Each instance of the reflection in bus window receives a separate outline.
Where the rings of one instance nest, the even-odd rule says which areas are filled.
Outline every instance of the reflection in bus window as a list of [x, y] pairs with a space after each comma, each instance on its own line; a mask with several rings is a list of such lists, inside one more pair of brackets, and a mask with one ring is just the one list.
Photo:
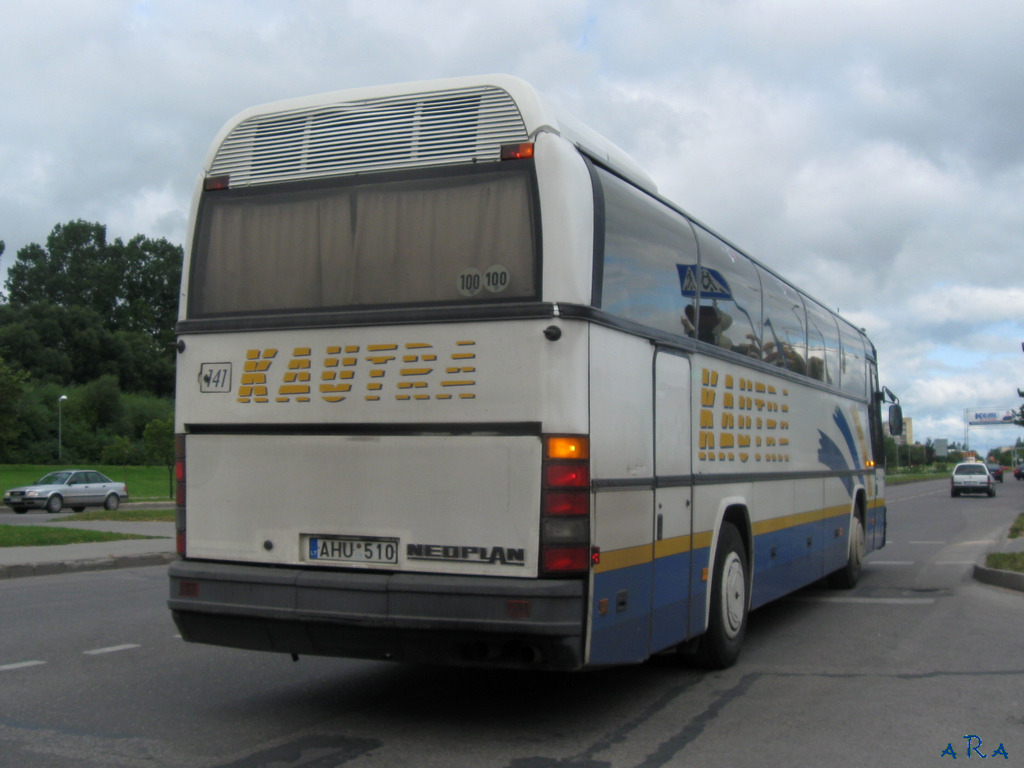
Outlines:
[[808, 328], [808, 373], [810, 377], [828, 384], [838, 384], [839, 362], [839, 334], [834, 317], [818, 304], [809, 300], [807, 304]]
[[760, 282], [754, 266], [749, 259], [700, 226], [696, 227], [701, 259], [699, 326], [699, 339], [757, 359], [762, 357]]
[[804, 303], [797, 291], [774, 275], [764, 270], [760, 270], [763, 300], [762, 352], [764, 361], [800, 374], [807, 374], [807, 354]]
[[842, 345], [842, 365], [841, 386], [843, 390], [852, 395], [861, 398], [866, 397], [866, 367], [863, 337], [855, 328], [844, 321], [839, 321]]
[[696, 245], [692, 230], [684, 217], [631, 185], [598, 168], [605, 204], [605, 237], [601, 307], [613, 314], [669, 333], [693, 335], [693, 326], [686, 318], [693, 315], [692, 300], [688, 303], [677, 279], [678, 264], [696, 263]]

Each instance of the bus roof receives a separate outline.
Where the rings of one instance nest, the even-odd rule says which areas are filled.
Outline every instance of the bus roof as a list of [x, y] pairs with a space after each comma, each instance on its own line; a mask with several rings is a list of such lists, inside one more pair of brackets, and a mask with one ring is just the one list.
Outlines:
[[[486, 129], [489, 138], [499, 141], [528, 141], [541, 132], [554, 133], [575, 145], [581, 152], [652, 193], [658, 193], [655, 182], [625, 151], [555, 105], [529, 84], [519, 78], [501, 74], [453, 78], [350, 89], [267, 103], [246, 109], [227, 122], [215, 139], [205, 165], [207, 176], [231, 175], [233, 186], [285, 180], [276, 174], [264, 174], [260, 177], [248, 176], [235, 170], [253, 161], [251, 149], [246, 145], [260, 124], [273, 123], [282, 135], [289, 129], [280, 126], [334, 111], [381, 110], [386, 104], [407, 106], [434, 100], [438, 119], [444, 115], [446, 107], [442, 97], [446, 94], [479, 94], [487, 92], [505, 92], [518, 113], [513, 131], [508, 113], [494, 113], [494, 123]], [[446, 162], [474, 162], [485, 159], [477, 145], [474, 154], [435, 154], [432, 161], [423, 159], [427, 154], [410, 153], [410, 160], [397, 168]], [[372, 131], [401, 131], [403, 126], [374, 118], [362, 126], [363, 136]], [[326, 172], [304, 173], [304, 177], [330, 175]], [[447, 108], [448, 112], [458, 114], [458, 103]]]

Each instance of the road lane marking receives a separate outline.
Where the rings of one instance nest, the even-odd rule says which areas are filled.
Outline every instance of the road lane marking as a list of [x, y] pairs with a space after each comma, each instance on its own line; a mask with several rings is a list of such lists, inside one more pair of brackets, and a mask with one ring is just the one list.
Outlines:
[[122, 645], [114, 646], [91, 650], [83, 652], [86, 655], [98, 655], [123, 651], [141, 647], [139, 644], [124, 644]]
[[917, 561], [889, 561], [871, 560], [865, 563], [869, 565], [894, 566], [913, 566]]
[[901, 598], [850, 597], [806, 596], [792, 598], [801, 601], [831, 603], [862, 604], [895, 605], [928, 605], [935, 603], [935, 598], [919, 598], [915, 597]]
[[11, 671], [46, 664], [46, 661], [35, 660], [15, 663], [0, 666], [0, 672], [5, 671]]

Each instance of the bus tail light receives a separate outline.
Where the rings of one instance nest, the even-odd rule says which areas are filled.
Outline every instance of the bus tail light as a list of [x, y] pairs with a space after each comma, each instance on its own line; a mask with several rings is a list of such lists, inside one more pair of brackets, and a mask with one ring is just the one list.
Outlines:
[[176, 552], [183, 557], [186, 555], [186, 489], [185, 446], [185, 434], [175, 434], [175, 512]]
[[547, 575], [561, 575], [587, 572], [592, 562], [592, 551], [590, 545], [590, 474], [588, 438], [580, 436], [549, 436], [544, 439], [543, 479], [541, 513], [541, 572]]

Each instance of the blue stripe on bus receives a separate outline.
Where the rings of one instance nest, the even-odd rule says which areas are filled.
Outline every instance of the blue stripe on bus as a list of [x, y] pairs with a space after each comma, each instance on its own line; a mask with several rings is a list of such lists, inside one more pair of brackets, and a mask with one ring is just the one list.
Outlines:
[[687, 621], [690, 599], [688, 586], [691, 580], [691, 552], [684, 552], [659, 558], [655, 561], [654, 572], [653, 607], [650, 652], [654, 653], [679, 643], [687, 638]]
[[[811, 584], [847, 563], [849, 547], [848, 515], [844, 514], [755, 536], [754, 552], [753, 591], [751, 597], [752, 609]], [[842, 528], [842, 535], [837, 537], [836, 530]]]
[[[594, 574], [590, 664], [611, 664], [641, 661], [652, 654], [699, 635], [705, 630], [707, 586], [703, 571], [711, 569], [709, 548], [702, 548]], [[846, 564], [849, 548], [849, 515], [843, 514], [756, 535], [754, 543], [754, 568], [751, 607], [755, 608], [810, 584]], [[626, 597], [625, 610], [618, 610], [620, 597]], [[607, 600], [606, 613], [601, 615], [601, 600]], [[869, 539], [866, 550], [875, 549]]]
[[[649, 627], [651, 600], [651, 577], [653, 566], [652, 561], [595, 574], [591, 613], [592, 626], [589, 663], [594, 665], [644, 661], [649, 655]], [[624, 611], [618, 603], [623, 595], [626, 599]], [[605, 611], [601, 616], [601, 600], [607, 600]]]

